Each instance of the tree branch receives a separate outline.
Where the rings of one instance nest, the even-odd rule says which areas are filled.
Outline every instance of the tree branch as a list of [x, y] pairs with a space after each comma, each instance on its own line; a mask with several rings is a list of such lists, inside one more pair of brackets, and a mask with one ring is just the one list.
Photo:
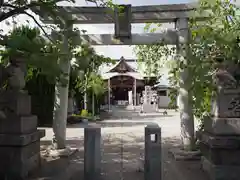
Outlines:
[[25, 11], [22, 13], [27, 15], [34, 20], [34, 21], [43, 32], [48, 39], [53, 43], [54, 43], [54, 42], [44, 29], [40, 23], [36, 20], [34, 16], [30, 14]]
[[8, 7], [13, 8], [13, 9], [5, 13], [3, 11], [1, 15], [0, 13], [0, 22], [1, 22], [15, 15], [21, 14], [26, 10], [32, 7], [40, 5], [40, 3], [34, 2], [31, 3], [21, 7], [16, 7], [13, 5], [6, 3], [2, 3], [4, 4], [0, 7]]
[[[34, 1], [30, 3], [23, 6], [18, 7], [8, 3], [4, 3], [0, 6], [1, 8], [4, 7], [9, 7], [13, 9], [9, 11], [4, 13], [5, 12], [1, 12], [0, 17], [0, 22], [1, 22], [15, 15], [22, 14], [27, 10], [31, 8], [41, 6], [56, 5], [56, 3], [63, 1], [65, 0], [57, 0], [50, 2], [45, 2], [41, 0], [38, 1]], [[74, 0], [67, 0], [65, 1], [71, 2]]]

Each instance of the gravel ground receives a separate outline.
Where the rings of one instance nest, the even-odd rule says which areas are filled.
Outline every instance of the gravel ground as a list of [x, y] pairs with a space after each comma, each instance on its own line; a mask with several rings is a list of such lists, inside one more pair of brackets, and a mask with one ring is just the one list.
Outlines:
[[[129, 110], [115, 107], [112, 111], [112, 115], [110, 119], [100, 122], [102, 134], [103, 143], [102, 154], [102, 179], [105, 180], [143, 180], [143, 173], [138, 171], [141, 161], [139, 160], [144, 150], [144, 128], [147, 124], [156, 123], [162, 128], [162, 144], [163, 150], [162, 154], [163, 158], [163, 180], [206, 180], [208, 179], [204, 173], [200, 170], [200, 163], [195, 161], [189, 162], [177, 162], [171, 158], [168, 152], [169, 149], [179, 145], [180, 127], [179, 113], [171, 110], [169, 110], [167, 116], [163, 116], [162, 113], [142, 114]], [[86, 125], [80, 124], [69, 126], [67, 130], [67, 141], [69, 146], [79, 148], [78, 152], [68, 158], [63, 158], [53, 159], [47, 156], [42, 164], [42, 169], [38, 174], [38, 178], [31, 178], [37, 180], [76, 180], [83, 179], [83, 131]], [[52, 135], [52, 130], [50, 129], [46, 129], [46, 137], [42, 139], [42, 145], [47, 145], [50, 143]]]

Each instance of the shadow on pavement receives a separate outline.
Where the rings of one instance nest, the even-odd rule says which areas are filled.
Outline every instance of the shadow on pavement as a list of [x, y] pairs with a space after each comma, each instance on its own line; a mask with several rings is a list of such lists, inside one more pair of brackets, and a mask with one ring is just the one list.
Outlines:
[[95, 121], [97, 122], [92, 121], [86, 122], [88, 123], [83, 123], [71, 124], [66, 127], [71, 128], [84, 128], [90, 125], [96, 124], [101, 126], [102, 128], [109, 127], [130, 127], [144, 125], [152, 124], [153, 123], [152, 121], [154, 117], [157, 121], [157, 118], [164, 120], [164, 118], [173, 117], [173, 115], [164, 115], [166, 116], [160, 115], [149, 115], [141, 116], [138, 114], [131, 113], [131, 115], [116, 116], [112, 115], [111, 118], [100, 121]]
[[[140, 138], [133, 135], [126, 135], [126, 134], [121, 137], [108, 137], [107, 135], [103, 137], [102, 158], [102, 180], [121, 180], [122, 177], [125, 180], [143, 180], [143, 172], [138, 171], [140, 166], [142, 166], [142, 162], [139, 158], [143, 156], [144, 148], [144, 143], [143, 138]], [[83, 148], [83, 140], [80, 139], [76, 140], [70, 140], [67, 142], [69, 146], [74, 147], [78, 147], [79, 151], [67, 158], [52, 159], [49, 157], [42, 157], [43, 161], [42, 166], [38, 173], [37, 173], [28, 180], [76, 180], [83, 179], [83, 159], [84, 155]], [[168, 152], [169, 149], [174, 147], [179, 146], [179, 140], [172, 138], [164, 138], [162, 144], [163, 172], [163, 180], [208, 180], [208, 178], [202, 171], [200, 165], [200, 161], [180, 161], [178, 162], [173, 159]], [[46, 146], [50, 144], [50, 140], [41, 142], [42, 146]]]

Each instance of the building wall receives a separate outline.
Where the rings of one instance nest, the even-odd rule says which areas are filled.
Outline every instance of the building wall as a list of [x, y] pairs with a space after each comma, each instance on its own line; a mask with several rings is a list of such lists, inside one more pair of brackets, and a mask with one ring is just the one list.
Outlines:
[[168, 106], [170, 102], [170, 98], [167, 96], [159, 96], [158, 103], [158, 107], [161, 108], [168, 108]]
[[[169, 96], [169, 90], [167, 89], [159, 89], [158, 91], [158, 108], [168, 108], [169, 106], [169, 102], [170, 104], [171, 100]], [[160, 92], [164, 92], [162, 91], [166, 91], [166, 92], [165, 96], [163, 93], [159, 93]], [[178, 105], [178, 99], [176, 99], [176, 105]]]

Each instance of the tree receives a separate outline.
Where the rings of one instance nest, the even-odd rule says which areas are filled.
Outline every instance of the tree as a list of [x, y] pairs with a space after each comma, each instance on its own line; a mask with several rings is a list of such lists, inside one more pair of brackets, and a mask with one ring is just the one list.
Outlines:
[[41, 24], [35, 17], [32, 13], [32, 10], [40, 9], [44, 12], [50, 14], [51, 17], [55, 20], [60, 19], [65, 16], [64, 14], [60, 14], [58, 11], [57, 7], [57, 3], [65, 1], [66, 2], [76, 2], [73, 0], [39, 0], [35, 1], [21, 0], [10, 0], [6, 1], [2, 0], [2, 3], [0, 3], [1, 14], [0, 15], [0, 23], [4, 22], [4, 21], [10, 19], [8, 18], [19, 16], [17, 15], [23, 14], [27, 16], [34, 21], [37, 26], [38, 26], [48, 39], [52, 40], [51, 39], [48, 35], [44, 28]]
[[84, 109], [88, 109], [87, 104], [87, 91], [91, 89], [93, 93], [92, 97], [92, 108], [94, 112], [94, 95], [98, 96], [105, 92], [105, 88], [103, 80], [101, 78], [98, 73], [99, 67], [103, 64], [107, 64], [115, 62], [109, 58], [99, 55], [98, 56], [92, 47], [91, 48], [88, 44], [84, 44], [78, 49], [77, 53], [75, 65], [75, 71], [77, 71], [83, 76], [79, 76], [80, 80], [77, 84], [78, 89], [83, 92], [84, 92]]
[[59, 52], [56, 46], [55, 46], [50, 42], [46, 41], [40, 34], [39, 28], [31, 28], [27, 26], [22, 26], [12, 30], [5, 40], [3, 48], [0, 55], [1, 57], [1, 63], [6, 66], [9, 61], [10, 56], [17, 54], [21, 54], [25, 57], [28, 68], [29, 73], [26, 75], [31, 76], [31, 72], [35, 69], [39, 69], [39, 72], [45, 75], [51, 80], [52, 80], [61, 73], [58, 67], [57, 62]]
[[[204, 11], [208, 8], [209, 18], [203, 22], [199, 22], [192, 18], [189, 23], [191, 35], [190, 42], [189, 41], [190, 52], [187, 67], [183, 66], [182, 60], [175, 61], [174, 58], [170, 63], [170, 82], [177, 88], [179, 84], [179, 74], [181, 69], [187, 68], [191, 79], [191, 86], [190, 90], [192, 95], [193, 112], [195, 117], [201, 121], [206, 117], [210, 115], [212, 92], [215, 92], [216, 88], [213, 82], [213, 76], [216, 71], [220, 60], [227, 64], [232, 63], [238, 63], [239, 59], [239, 44], [236, 42], [240, 34], [238, 28], [240, 24], [239, 17], [237, 14], [239, 10], [230, 0], [223, 1], [219, 0], [211, 1], [206, 1], [204, 0], [199, 2], [200, 7], [195, 12], [200, 15], [207, 12]], [[153, 45], [143, 47], [139, 46], [136, 50], [140, 59], [143, 59], [147, 56], [153, 56], [157, 51], [160, 56], [165, 54], [165, 62], [169, 56], [175, 56], [176, 52], [176, 48], [160, 44], [153, 47]], [[160, 63], [159, 59], [153, 59], [145, 61], [148, 66], [150, 63], [158, 64]], [[190, 146], [190, 150], [194, 148], [191, 144], [184, 144], [185, 149]], [[157, 65], [152, 67], [158, 67]]]

